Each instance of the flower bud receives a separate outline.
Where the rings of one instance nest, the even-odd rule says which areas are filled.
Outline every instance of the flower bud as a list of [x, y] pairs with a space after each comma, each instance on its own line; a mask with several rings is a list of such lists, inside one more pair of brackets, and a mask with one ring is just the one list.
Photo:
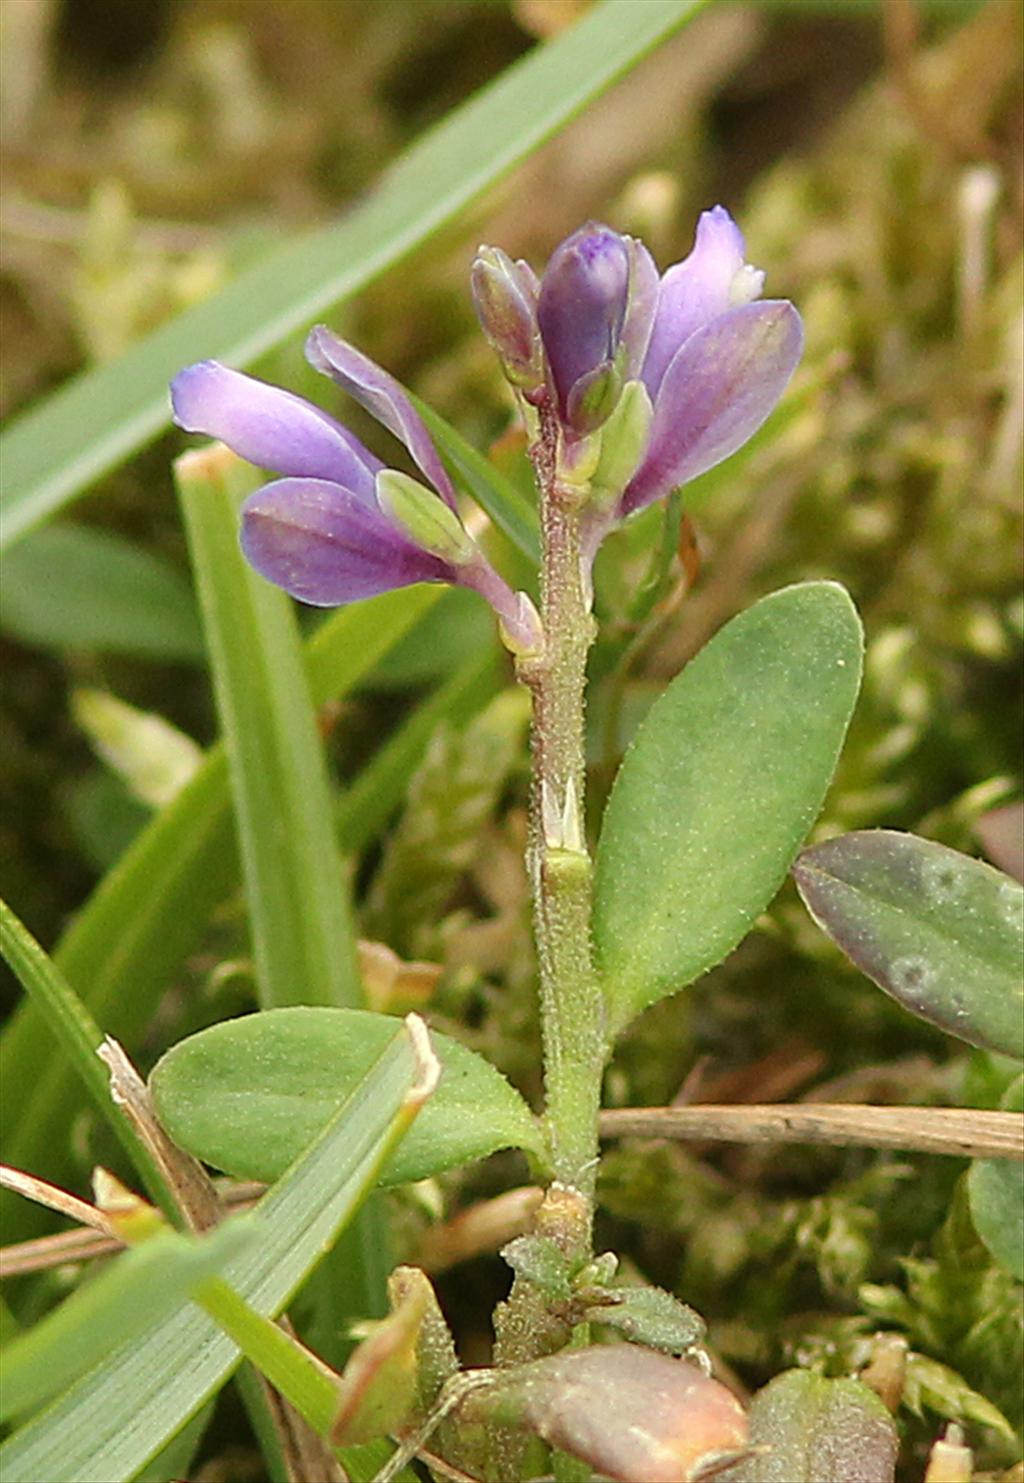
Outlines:
[[584, 436], [598, 429], [612, 414], [619, 400], [622, 390], [622, 374], [615, 362], [607, 361], [579, 378], [571, 390], [566, 411], [566, 422], [573, 432]]
[[413, 478], [399, 471], [386, 469], [379, 472], [376, 479], [376, 492], [379, 507], [403, 533], [423, 550], [455, 565], [464, 565], [476, 555], [474, 543], [453, 511], [433, 492]]
[[487, 337], [499, 356], [505, 373], [511, 383], [525, 390], [536, 389], [543, 381], [536, 307], [536, 282], [530, 269], [524, 264], [514, 263], [500, 248], [480, 247], [472, 268], [471, 285], [477, 315]]
[[[538, 298], [537, 315], [552, 385], [563, 420], [570, 421], [570, 397], [583, 378], [593, 377], [615, 361], [629, 303], [631, 255], [627, 240], [607, 227], [590, 223], [565, 240], [554, 252], [542, 278]], [[597, 416], [598, 421], [574, 430], [591, 431], [615, 404], [606, 383], [597, 375], [600, 392], [594, 393], [590, 382], [577, 395], [573, 409], [585, 422]]]

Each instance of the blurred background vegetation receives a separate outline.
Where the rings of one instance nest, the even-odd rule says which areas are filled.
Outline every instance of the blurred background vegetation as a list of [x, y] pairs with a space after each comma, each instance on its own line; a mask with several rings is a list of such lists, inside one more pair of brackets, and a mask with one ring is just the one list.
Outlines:
[[[490, 194], [330, 319], [522, 481], [526, 470], [509, 396], [471, 314], [466, 271], [481, 239], [540, 264], [557, 241], [590, 215], [645, 237], [663, 266], [688, 252], [697, 211], [721, 200], [740, 221], [772, 295], [794, 298], [808, 323], [808, 356], [782, 409], [746, 451], [687, 490], [688, 529], [658, 587], [648, 581], [663, 539], [658, 511], [618, 535], [602, 558], [590, 737], [595, 812], [643, 707], [721, 622], [767, 590], [808, 576], [846, 582], [865, 617], [869, 644], [864, 696], [820, 832], [879, 825], [908, 828], [1010, 867], [1019, 836], [1020, 759], [1022, 315], [1020, 9], [1015, 3], [759, 3], [713, 4]], [[4, 0], [0, 13], [3, 155], [3, 414], [29, 408], [75, 371], [116, 357], [149, 329], [209, 295], [278, 242], [347, 212], [412, 139], [537, 43], [582, 15], [587, 0]], [[959, 1205], [957, 1161], [846, 1150], [637, 1147], [611, 1149], [603, 1174], [604, 1240], [707, 1315], [716, 1352], [751, 1387], [795, 1361], [843, 1374], [866, 1364], [879, 1326], [905, 1333], [920, 1361], [905, 1398], [910, 1478], [942, 1416], [967, 1416], [986, 1468], [1011, 1465], [1020, 1428], [1020, 1288], [990, 1264]], [[47, 945], [85, 897], [215, 729], [169, 466], [185, 439], [170, 433], [103, 481], [68, 521], [31, 536], [4, 561], [1, 833], [6, 895]], [[433, 1021], [482, 1049], [531, 1096], [539, 1085], [523, 847], [526, 718], [516, 696], [489, 683], [433, 730], [399, 810], [353, 868], [365, 936], [416, 962], [409, 970], [368, 948], [369, 982], [380, 1008], [427, 1003]], [[608, 1103], [838, 1099], [996, 1105], [1008, 1072], [902, 1013], [838, 957], [786, 890], [754, 935], [716, 972], [637, 1022], [607, 1076]], [[489, 617], [472, 596], [452, 592], [324, 726], [338, 780], [349, 783], [416, 704], [493, 651]], [[143, 1058], [194, 1027], [251, 1006], [243, 907], [228, 901], [163, 1003]], [[400, 1252], [415, 1253], [429, 1217], [523, 1180], [512, 1157], [394, 1200]], [[469, 1363], [486, 1352], [486, 1316], [506, 1279], [498, 1261], [477, 1259], [443, 1292]], [[339, 411], [302, 359], [298, 336], [255, 369]], [[111, 697], [170, 723], [147, 731]], [[352, 416], [353, 428], [384, 451], [372, 424]], [[128, 599], [104, 591], [112, 561]]]

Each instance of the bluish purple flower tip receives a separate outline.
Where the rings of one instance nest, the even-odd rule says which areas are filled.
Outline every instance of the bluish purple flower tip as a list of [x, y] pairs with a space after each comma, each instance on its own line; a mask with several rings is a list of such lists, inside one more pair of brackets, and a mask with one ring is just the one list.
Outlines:
[[[509, 639], [528, 649], [540, 641], [533, 612], [513, 594], [466, 535], [453, 560], [419, 543], [382, 505], [377, 493], [378, 478], [386, 466], [333, 418], [300, 397], [209, 360], [186, 368], [172, 381], [171, 394], [175, 421], [184, 429], [223, 441], [242, 458], [283, 475], [254, 492], [243, 504], [241, 545], [248, 560], [263, 576], [302, 601], [316, 606], [336, 606], [417, 582], [454, 581], [481, 591], [499, 614]], [[403, 442], [449, 511], [455, 511], [454, 489], [428, 432], [407, 394], [390, 375], [322, 327], [310, 335], [309, 360], [341, 383]], [[447, 513], [442, 526], [459, 529], [458, 517]]]
[[629, 303], [631, 256], [629, 240], [607, 227], [590, 222], [566, 239], [554, 252], [541, 279], [537, 309], [538, 321], [552, 386], [562, 420], [573, 426], [571, 408], [589, 400], [582, 391], [573, 401], [573, 392], [586, 377], [589, 385], [600, 375], [609, 374], [620, 346]]
[[797, 310], [786, 300], [759, 301], [764, 274], [746, 264], [742, 233], [722, 206], [701, 214], [692, 253], [663, 274], [640, 376], [653, 402], [653, 418], [647, 448], [622, 496], [617, 513], [621, 518], [667, 494], [723, 461], [752, 437], [778, 403], [803, 353], [803, 326]]
[[[614, 410], [624, 385], [641, 382], [653, 407], [645, 446], [642, 424], [608, 428], [607, 438], [624, 434], [637, 441], [637, 460], [619, 498], [592, 513], [587, 540], [593, 548], [608, 526], [700, 475], [732, 454], [756, 432], [779, 400], [799, 360], [804, 339], [799, 314], [788, 301], [759, 301], [765, 275], [745, 262], [744, 238], [727, 211], [719, 205], [700, 215], [692, 253], [660, 276], [645, 246], [606, 227], [589, 224], [557, 247], [540, 284], [539, 316], [550, 384], [567, 441], [601, 429]], [[602, 451], [603, 467], [620, 467]]]

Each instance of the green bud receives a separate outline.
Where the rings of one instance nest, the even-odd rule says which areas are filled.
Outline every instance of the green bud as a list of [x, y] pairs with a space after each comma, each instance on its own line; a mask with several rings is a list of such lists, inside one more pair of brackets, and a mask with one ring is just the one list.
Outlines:
[[471, 277], [472, 292], [477, 313], [485, 333], [500, 357], [505, 374], [513, 385], [526, 391], [535, 389], [543, 383], [543, 366], [536, 312], [536, 280], [526, 264], [513, 262], [501, 249], [482, 246], [473, 265]]
[[386, 469], [378, 473], [376, 480], [377, 499], [382, 510], [418, 547], [456, 565], [466, 565], [476, 554], [475, 545], [456, 515], [440, 496], [415, 479], [399, 471]]
[[635, 380], [627, 383], [615, 408], [602, 430], [600, 454], [593, 477], [595, 498], [602, 504], [617, 499], [635, 471], [646, 449], [653, 413], [651, 399], [643, 383]]
[[622, 394], [622, 376], [619, 366], [613, 361], [606, 361], [600, 366], [580, 377], [569, 394], [566, 422], [577, 434], [589, 434], [601, 427], [613, 413]]

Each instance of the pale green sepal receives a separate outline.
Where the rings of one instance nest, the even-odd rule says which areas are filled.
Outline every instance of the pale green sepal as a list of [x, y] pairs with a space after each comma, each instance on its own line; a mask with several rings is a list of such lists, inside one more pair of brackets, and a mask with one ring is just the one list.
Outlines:
[[556, 476], [559, 483], [564, 488], [580, 491], [580, 502], [589, 497], [590, 484], [599, 460], [602, 441], [602, 430], [588, 435], [571, 439], [560, 437], [558, 446]]
[[642, 381], [634, 380], [627, 383], [615, 409], [602, 430], [599, 460], [593, 476], [593, 497], [596, 504], [608, 504], [619, 497], [635, 471], [646, 448], [653, 414], [651, 398]]
[[376, 493], [381, 509], [422, 549], [457, 565], [464, 565], [474, 558], [477, 549], [456, 515], [439, 496], [415, 479], [399, 471], [386, 469], [378, 473], [376, 480]]

